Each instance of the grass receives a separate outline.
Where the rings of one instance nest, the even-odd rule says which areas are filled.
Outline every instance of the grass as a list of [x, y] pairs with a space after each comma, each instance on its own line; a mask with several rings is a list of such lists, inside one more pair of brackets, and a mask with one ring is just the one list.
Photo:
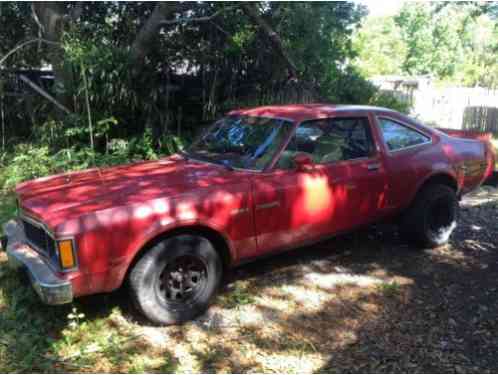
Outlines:
[[400, 284], [399, 284], [395, 281], [394, 281], [386, 283], [386, 282], [381, 283], [378, 287], [379, 290], [382, 294], [383, 295], [387, 297], [392, 297], [397, 296], [401, 293], [402, 289]]
[[244, 282], [238, 282], [234, 284], [234, 285], [230, 293], [226, 293], [218, 297], [219, 304], [225, 308], [230, 309], [247, 305], [254, 303], [254, 298], [253, 291], [249, 290], [248, 284]]
[[4, 233], [2, 228], [3, 224], [15, 215], [16, 209], [15, 198], [13, 194], [3, 193], [0, 190], [0, 234]]
[[0, 264], [1, 275], [0, 300], [0, 372], [155, 372], [173, 372], [171, 356], [168, 352], [152, 351], [143, 341], [140, 335], [136, 333], [133, 326], [115, 324], [124, 317], [121, 308], [100, 302], [98, 304], [105, 307], [101, 310], [93, 304], [89, 306], [79, 303], [64, 306], [52, 307], [42, 305], [33, 291], [21, 275], [6, 268], [4, 254]]

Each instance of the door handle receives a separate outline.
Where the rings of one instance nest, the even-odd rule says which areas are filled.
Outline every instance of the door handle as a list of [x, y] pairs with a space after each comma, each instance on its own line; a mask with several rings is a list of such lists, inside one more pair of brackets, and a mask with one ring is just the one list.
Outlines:
[[256, 207], [257, 210], [273, 208], [273, 207], [277, 207], [281, 204], [280, 203], [279, 201], [272, 201], [274, 202], [270, 202], [258, 205]]
[[380, 169], [381, 165], [381, 163], [372, 163], [367, 165], [367, 169], [370, 171], [372, 171]]

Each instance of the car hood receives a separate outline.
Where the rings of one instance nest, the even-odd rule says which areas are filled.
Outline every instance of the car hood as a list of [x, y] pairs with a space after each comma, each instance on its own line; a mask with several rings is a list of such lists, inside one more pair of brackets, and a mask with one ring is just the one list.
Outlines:
[[156, 161], [142, 162], [101, 169], [92, 169], [46, 177], [26, 182], [17, 186], [16, 191], [21, 203], [21, 209], [28, 215], [40, 220], [52, 229], [61, 223], [87, 213], [102, 210], [113, 207], [131, 205], [163, 197], [173, 197], [200, 188], [204, 188], [225, 183], [232, 178], [235, 173], [222, 166], [201, 162], [186, 159], [178, 155]]

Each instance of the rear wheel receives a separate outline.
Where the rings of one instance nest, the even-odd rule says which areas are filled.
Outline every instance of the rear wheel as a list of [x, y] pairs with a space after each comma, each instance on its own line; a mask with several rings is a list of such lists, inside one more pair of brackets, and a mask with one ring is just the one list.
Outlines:
[[220, 258], [210, 241], [203, 237], [192, 235], [179, 235], [160, 242], [145, 253], [130, 272], [130, 286], [131, 296], [136, 306], [148, 319], [157, 324], [165, 325], [176, 324], [191, 320], [206, 310], [220, 283], [222, 272], [222, 266]]
[[405, 237], [425, 247], [436, 247], [447, 243], [457, 224], [458, 214], [458, 200], [453, 189], [445, 185], [429, 185], [419, 192], [414, 202], [403, 217], [400, 230]]

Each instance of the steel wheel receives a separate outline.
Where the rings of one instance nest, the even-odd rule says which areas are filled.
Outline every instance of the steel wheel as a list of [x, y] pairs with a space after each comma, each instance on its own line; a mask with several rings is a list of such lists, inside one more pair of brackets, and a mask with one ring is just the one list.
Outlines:
[[184, 255], [174, 259], [167, 264], [159, 275], [156, 291], [161, 299], [168, 303], [187, 303], [195, 298], [198, 294], [202, 292], [205, 287], [207, 279], [207, 267], [203, 260], [198, 257], [191, 255]]

